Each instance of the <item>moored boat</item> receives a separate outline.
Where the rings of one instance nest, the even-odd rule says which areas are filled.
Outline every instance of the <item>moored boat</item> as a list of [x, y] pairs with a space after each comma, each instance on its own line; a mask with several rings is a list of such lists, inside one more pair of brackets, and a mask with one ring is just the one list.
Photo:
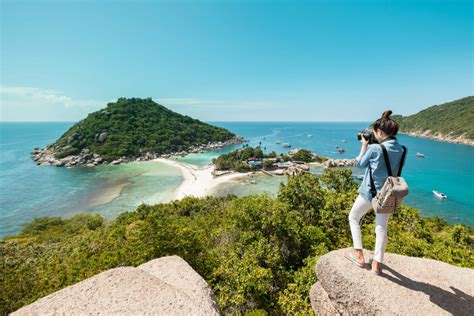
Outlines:
[[447, 195], [444, 193], [433, 190], [433, 194], [438, 198], [443, 199], [447, 199]]
[[416, 155], [418, 157], [424, 158], [426, 156], [424, 154], [417, 152]]

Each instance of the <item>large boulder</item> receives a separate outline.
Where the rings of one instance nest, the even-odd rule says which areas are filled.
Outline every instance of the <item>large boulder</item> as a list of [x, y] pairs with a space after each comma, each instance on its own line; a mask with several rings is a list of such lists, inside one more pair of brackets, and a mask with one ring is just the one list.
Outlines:
[[[311, 288], [310, 296], [312, 307], [317, 315], [333, 315], [337, 314], [348, 315], [448, 315], [474, 315], [474, 269], [457, 267], [431, 259], [416, 258], [387, 253], [381, 275], [375, 275], [370, 269], [370, 264], [365, 268], [357, 267], [342, 255], [350, 249], [341, 249], [322, 256], [317, 263], [316, 273], [319, 281]], [[365, 252], [365, 259], [374, 258], [371, 253]]]
[[177, 256], [169, 256], [150, 261], [137, 267], [121, 267], [108, 270], [42, 298], [33, 303], [18, 310], [10, 315], [57, 315], [80, 314], [133, 315], [220, 315], [211, 290], [205, 281], [181, 258]]

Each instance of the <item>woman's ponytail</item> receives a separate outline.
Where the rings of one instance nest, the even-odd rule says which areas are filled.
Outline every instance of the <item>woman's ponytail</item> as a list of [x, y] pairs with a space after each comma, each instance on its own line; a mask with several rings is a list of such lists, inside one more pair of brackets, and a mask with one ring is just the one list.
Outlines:
[[390, 118], [390, 117], [393, 112], [390, 110], [386, 110], [382, 115], [380, 119], [376, 120], [373, 124], [373, 128], [378, 130], [382, 130], [387, 136], [395, 136], [398, 132], [399, 128], [399, 124], [395, 121]]
[[386, 110], [388, 111], [385, 111], [382, 115], [381, 119], [385, 120], [389, 120], [390, 118], [391, 113], [392, 115], [392, 111], [390, 110]]

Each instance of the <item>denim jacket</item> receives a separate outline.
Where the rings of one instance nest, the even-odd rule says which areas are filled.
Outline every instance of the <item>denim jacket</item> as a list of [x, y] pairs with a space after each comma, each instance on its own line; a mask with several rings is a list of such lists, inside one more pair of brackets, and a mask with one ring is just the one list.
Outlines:
[[[360, 155], [356, 158], [358, 168], [365, 168], [364, 178], [358, 190], [361, 196], [368, 201], [372, 200], [369, 170], [368, 166], [370, 164], [372, 171], [372, 176], [377, 192], [381, 189], [388, 175], [382, 149], [379, 144], [370, 144], [365, 152]], [[386, 147], [392, 169], [392, 175], [397, 175], [403, 151], [403, 149], [395, 137], [390, 139], [383, 142], [384, 146]]]

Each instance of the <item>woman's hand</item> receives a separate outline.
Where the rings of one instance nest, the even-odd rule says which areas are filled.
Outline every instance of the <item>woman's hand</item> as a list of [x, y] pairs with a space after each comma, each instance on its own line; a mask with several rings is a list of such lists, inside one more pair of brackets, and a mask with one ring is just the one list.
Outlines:
[[360, 159], [367, 149], [368, 145], [368, 140], [362, 136], [360, 142], [361, 140], [361, 147], [359, 155], [356, 159], [358, 160]]

